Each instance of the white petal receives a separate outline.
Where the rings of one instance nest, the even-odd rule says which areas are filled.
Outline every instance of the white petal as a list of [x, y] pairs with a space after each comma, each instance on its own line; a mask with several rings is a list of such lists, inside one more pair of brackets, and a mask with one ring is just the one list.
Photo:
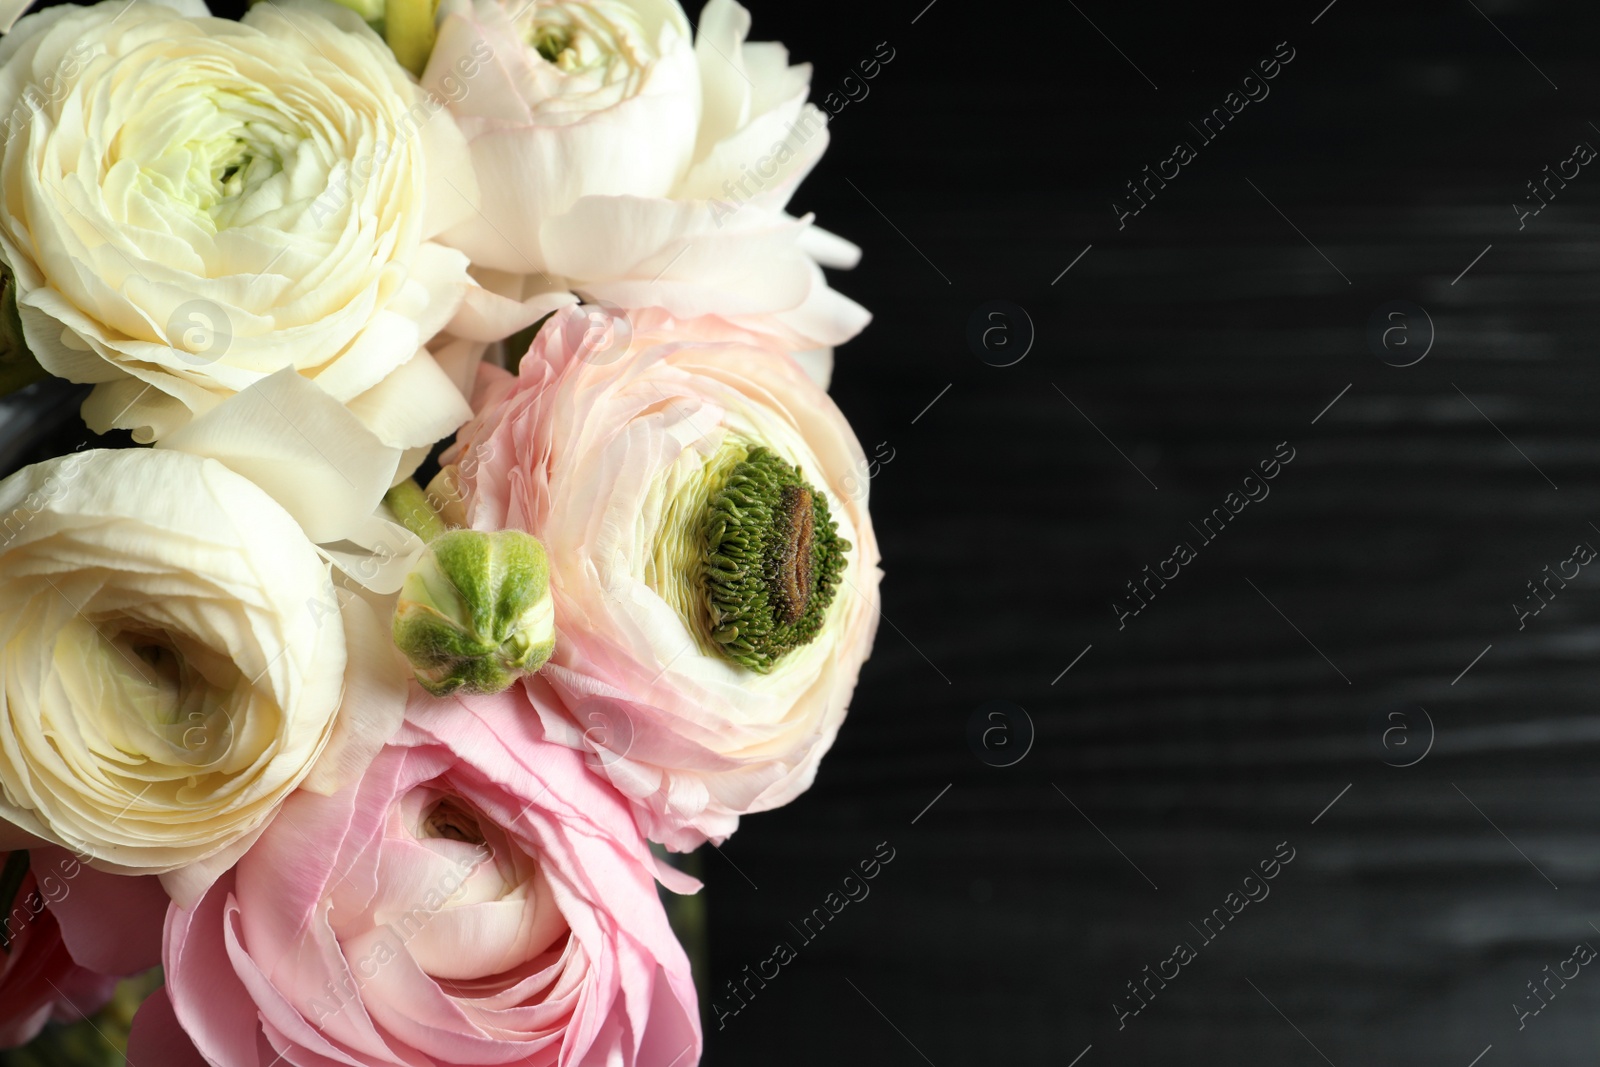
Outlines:
[[400, 458], [399, 449], [387, 446], [351, 412], [316, 385], [287, 368], [227, 400], [214, 410], [163, 440], [160, 447], [215, 458], [264, 489], [300, 523], [310, 541], [321, 543], [341, 540], [373, 514], [390, 486]]
[[838, 269], [851, 269], [858, 265], [863, 252], [859, 246], [814, 224], [804, 231], [799, 240], [799, 247], [822, 266]]
[[348, 656], [344, 691], [331, 739], [301, 787], [313, 792], [330, 795], [357, 779], [402, 725], [407, 697], [407, 677], [385, 623], [369, 603], [357, 595], [346, 593], [341, 598]]
[[834, 352], [832, 348], [820, 348], [810, 350], [793, 352], [792, 356], [806, 372], [807, 376], [822, 389], [829, 389], [834, 363]]
[[421, 350], [367, 392], [350, 401], [348, 407], [381, 441], [394, 447], [409, 448], [431, 445], [452, 433], [473, 414], [466, 399], [425, 348]]

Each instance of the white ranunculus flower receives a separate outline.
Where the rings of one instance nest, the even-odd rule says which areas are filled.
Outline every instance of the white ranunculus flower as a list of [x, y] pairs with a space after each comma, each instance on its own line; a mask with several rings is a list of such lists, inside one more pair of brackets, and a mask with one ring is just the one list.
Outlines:
[[433, 240], [440, 231], [475, 213], [476, 187], [460, 132], [447, 112], [412, 82], [381, 41], [354, 13], [319, 0], [280, 0], [253, 7], [241, 22], [209, 17], [198, 0], [109, 0], [92, 7], [60, 6], [29, 16], [0, 42], [0, 107], [9, 134], [0, 156], [0, 255], [13, 275], [28, 343], [46, 370], [96, 387], [83, 412], [94, 429], [129, 428], [143, 441], [160, 439], [277, 370], [290, 365], [356, 413], [387, 444], [403, 449], [424, 448], [452, 431], [471, 411], [424, 346], [449, 322], [472, 285], [464, 255]]
[[[422, 84], [453, 104], [477, 157], [495, 159], [508, 188], [492, 190], [483, 215], [470, 218], [457, 230], [468, 243], [499, 244], [488, 265], [526, 272], [529, 267], [495, 230], [500, 226], [514, 242], [530, 220], [558, 217], [585, 195], [667, 196], [689, 167], [700, 111], [699, 81], [688, 21], [674, 0], [450, 0], [445, 4], [440, 37]], [[502, 215], [495, 209], [502, 196], [516, 203], [518, 214]], [[472, 64], [472, 55], [489, 55], [487, 62]]]
[[378, 618], [363, 600], [337, 594], [328, 569], [291, 517], [254, 484], [210, 459], [174, 451], [136, 449], [77, 453], [27, 468], [0, 483], [0, 805], [0, 817], [25, 834], [83, 851], [97, 867], [121, 873], [170, 873], [169, 890], [191, 895], [234, 861], [298, 785], [330, 790], [363, 766], [398, 726], [406, 690]]
[[422, 82], [450, 103], [470, 142], [485, 211], [451, 230], [444, 239], [469, 253], [482, 286], [514, 301], [567, 289], [620, 308], [663, 307], [685, 320], [714, 315], [776, 338], [792, 350], [825, 348], [853, 338], [870, 318], [864, 309], [829, 288], [819, 266], [853, 267], [860, 250], [784, 209], [829, 142], [825, 115], [808, 103], [810, 66], [791, 66], [781, 44], [746, 42], [750, 14], [733, 0], [709, 0], [691, 50], [684, 15], [674, 0], [443, 0], [436, 45]]

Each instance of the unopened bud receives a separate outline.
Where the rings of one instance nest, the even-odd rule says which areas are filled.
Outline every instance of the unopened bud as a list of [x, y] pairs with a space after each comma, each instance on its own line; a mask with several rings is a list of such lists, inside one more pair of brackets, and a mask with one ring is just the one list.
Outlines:
[[341, 5], [355, 12], [376, 29], [381, 29], [386, 13], [386, 5], [385, 0], [335, 0]]
[[459, 690], [476, 693], [498, 693], [509, 687], [520, 675], [537, 671], [549, 658], [555, 646], [554, 612], [549, 585], [549, 563], [540, 541], [520, 531], [485, 532], [457, 529], [435, 538], [403, 583], [393, 623], [393, 640], [410, 660], [419, 682], [431, 693], [439, 697]]

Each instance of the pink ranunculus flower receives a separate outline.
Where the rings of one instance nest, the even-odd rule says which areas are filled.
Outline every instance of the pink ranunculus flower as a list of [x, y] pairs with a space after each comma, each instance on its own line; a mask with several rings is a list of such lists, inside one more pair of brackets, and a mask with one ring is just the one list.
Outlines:
[[[121, 877], [92, 871], [66, 850], [46, 846], [26, 853], [27, 870], [11, 901], [0, 898], [4, 951], [0, 958], [0, 1049], [21, 1046], [34, 1038], [48, 1021], [74, 1022], [94, 1013], [110, 999], [118, 978], [159, 964], [161, 920], [168, 900], [155, 877]], [[22, 853], [0, 851], [0, 870]]]
[[164, 956], [167, 986], [141, 1008], [129, 1049], [132, 1063], [196, 1064], [195, 1052], [217, 1067], [426, 1065], [449, 1067], [693, 1067], [702, 1043], [695, 993], [686, 956], [672, 934], [655, 887], [658, 874], [683, 889], [697, 884], [655, 862], [617, 793], [587, 773], [578, 754], [540, 741], [524, 701], [508, 695], [457, 701], [429, 699], [417, 692], [405, 728], [358, 783], [332, 796], [298, 793], [248, 854], [189, 911], [173, 906], [168, 915]]
[[442, 481], [460, 498], [459, 520], [478, 529], [517, 528], [538, 536], [549, 554], [558, 639], [553, 659], [525, 685], [548, 739], [589, 751], [589, 764], [631, 798], [648, 837], [682, 851], [733, 833], [742, 814], [780, 807], [808, 788], [844, 717], [878, 622], [879, 555], [867, 507], [867, 462], [843, 414], [791, 357], [716, 319], [680, 322], [661, 310], [638, 312], [597, 329], [594, 309], [566, 309], [544, 324], [514, 378], [495, 368], [484, 368], [474, 417], [449, 453]]

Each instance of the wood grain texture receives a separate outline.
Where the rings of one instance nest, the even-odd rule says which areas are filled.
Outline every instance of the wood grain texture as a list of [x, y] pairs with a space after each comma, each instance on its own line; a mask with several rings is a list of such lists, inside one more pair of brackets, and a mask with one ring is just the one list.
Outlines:
[[[711, 1020], [709, 1063], [1056, 1064], [1135, 1064], [1443, 1064], [1494, 1063], [1589, 1064], [1600, 1049], [1600, 980], [1585, 971], [1522, 1028], [1512, 1007], [1583, 939], [1600, 945], [1600, 783], [1596, 777], [1600, 577], [1585, 570], [1521, 631], [1511, 605], [1583, 540], [1599, 545], [1595, 345], [1600, 319], [1600, 173], [1580, 175], [1520, 231], [1511, 204], [1581, 139], [1597, 144], [1591, 16], [1568, 4], [1373, 6], [1348, 1], [1250, 11], [1078, 5], [1160, 88], [1151, 86], [1070, 6], [1043, 33], [1033, 6], [940, 2], [863, 15], [756, 6], [756, 28], [819, 62], [817, 85], [836, 83], [857, 50], [888, 37], [900, 55], [833, 124], [834, 145], [799, 204], [868, 249], [862, 268], [835, 281], [879, 316], [863, 338], [840, 351], [835, 393], [867, 445], [896, 449], [872, 486], [885, 563], [885, 623], [846, 727], [811, 792], [787, 810], [751, 818], [723, 850], [733, 867], [711, 858], [713, 965], [723, 980], [759, 963], [879, 840], [898, 848], [897, 860], [722, 1031]], [[1282, 40], [1297, 57], [1120, 232], [1110, 204]], [[986, 367], [966, 346], [968, 316], [994, 297], [1025, 306], [1038, 330], [1033, 351], [1015, 367]], [[982, 765], [968, 746], [968, 718], [994, 698], [1025, 707], [1038, 733], [1028, 757], [1005, 770]], [[1428, 357], [1410, 368], [1386, 366], [1367, 345], [1368, 316], [1393, 299], [1424, 306], [1438, 333]], [[1285, 840], [1297, 858], [1209, 945], [1192, 929]], [[1285, 440], [1296, 458], [1208, 545], [1191, 530]], [[1111, 603], [1184, 540], [1198, 556], [1121, 631]], [[1117, 1004], [1183, 940], [1198, 957], [1120, 1029]], [[1554, 90], [1494, 27], [1499, 25], [1560, 88]]]

